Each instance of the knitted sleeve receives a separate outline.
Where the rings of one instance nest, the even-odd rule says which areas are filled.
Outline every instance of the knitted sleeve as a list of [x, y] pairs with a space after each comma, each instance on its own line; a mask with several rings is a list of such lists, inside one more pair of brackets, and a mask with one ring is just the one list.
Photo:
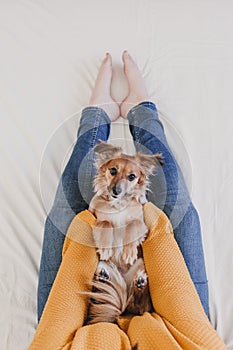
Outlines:
[[174, 239], [171, 226], [166, 216], [152, 204], [144, 204], [144, 215], [146, 224], [149, 229], [149, 236], [143, 244], [144, 259], [149, 279], [150, 291], [155, 310], [153, 314], [146, 313], [142, 316], [136, 316], [130, 319], [120, 318], [118, 324], [102, 323], [87, 326], [83, 326], [87, 311], [88, 301], [85, 295], [78, 293], [87, 290], [87, 282], [92, 279], [98, 260], [92, 237], [92, 228], [95, 222], [94, 216], [90, 212], [85, 211], [77, 215], [73, 220], [68, 230], [63, 249], [63, 259], [39, 324], [29, 350], [92, 350], [97, 349], [130, 350], [132, 345], [138, 344], [140, 350], [157, 349], [180, 349], [195, 350], [199, 349], [216, 350], [226, 349], [225, 345], [210, 324], [203, 310], [197, 294], [190, 277], [182, 256]]
[[132, 345], [138, 344], [139, 348], [143, 350], [149, 349], [194, 350], [222, 350], [226, 348], [223, 342], [211, 325], [204, 311], [189, 274], [182, 255], [174, 238], [171, 225], [165, 214], [151, 203], [144, 204], [144, 218], [149, 230], [148, 238], [142, 243], [145, 264], [148, 275], [151, 296], [155, 312], [151, 314], [146, 312], [141, 316], [136, 316], [131, 318], [119, 317], [118, 322], [119, 326], [126, 332]]

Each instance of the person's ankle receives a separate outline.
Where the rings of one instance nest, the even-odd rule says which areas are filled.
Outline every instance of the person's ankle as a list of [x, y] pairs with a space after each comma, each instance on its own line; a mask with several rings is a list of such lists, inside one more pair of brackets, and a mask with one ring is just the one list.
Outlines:
[[111, 91], [112, 69], [112, 63], [111, 54], [107, 53], [105, 58], [102, 62], [95, 84], [90, 100], [89, 106], [95, 106], [100, 107], [106, 112], [109, 117], [111, 121], [115, 121], [120, 115], [120, 110], [118, 105], [111, 95]]

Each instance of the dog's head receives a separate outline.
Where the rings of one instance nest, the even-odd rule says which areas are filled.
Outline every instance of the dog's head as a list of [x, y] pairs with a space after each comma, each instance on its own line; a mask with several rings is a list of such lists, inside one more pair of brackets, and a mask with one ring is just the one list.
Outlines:
[[150, 155], [138, 153], [133, 156], [130, 156], [123, 153], [122, 148], [100, 141], [93, 150], [97, 153], [97, 163], [96, 163], [98, 171], [95, 181], [95, 189], [98, 195], [107, 195], [114, 199], [120, 199], [126, 197], [139, 197], [144, 195], [148, 185], [148, 179], [149, 175], [153, 174], [156, 168], [164, 163], [161, 154]]

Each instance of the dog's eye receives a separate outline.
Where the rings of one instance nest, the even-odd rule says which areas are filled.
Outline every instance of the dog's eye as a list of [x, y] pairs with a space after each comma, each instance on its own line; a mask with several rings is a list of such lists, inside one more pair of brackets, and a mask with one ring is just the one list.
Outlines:
[[109, 170], [111, 175], [114, 176], [117, 174], [117, 169], [116, 168], [112, 168], [110, 169]]
[[128, 175], [128, 179], [129, 181], [133, 181], [136, 177], [136, 175], [132, 173], [133, 174]]

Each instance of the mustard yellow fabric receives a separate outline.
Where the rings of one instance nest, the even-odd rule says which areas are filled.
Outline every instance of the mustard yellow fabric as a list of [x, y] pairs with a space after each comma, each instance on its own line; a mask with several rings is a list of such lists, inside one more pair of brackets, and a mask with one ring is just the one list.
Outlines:
[[86, 282], [92, 279], [98, 260], [92, 239], [92, 228], [95, 222], [95, 218], [88, 210], [77, 215], [73, 220], [68, 230], [63, 249], [63, 259], [39, 324], [29, 350], [127, 350], [137, 343], [139, 350], [161, 349], [168, 350], [182, 349], [193, 350], [217, 350], [226, 349], [225, 345], [211, 325], [205, 314], [179, 249], [174, 238], [171, 225], [165, 214], [151, 203], [146, 203], [144, 207], [144, 214], [145, 222], [149, 229], [149, 235], [142, 245], [145, 263], [149, 279], [150, 290], [155, 312], [151, 314], [145, 313], [141, 316], [136, 316], [129, 318], [119, 317], [118, 325], [104, 322], [92, 325], [83, 326], [87, 310], [88, 300], [85, 295], [77, 293], [87, 290]]

